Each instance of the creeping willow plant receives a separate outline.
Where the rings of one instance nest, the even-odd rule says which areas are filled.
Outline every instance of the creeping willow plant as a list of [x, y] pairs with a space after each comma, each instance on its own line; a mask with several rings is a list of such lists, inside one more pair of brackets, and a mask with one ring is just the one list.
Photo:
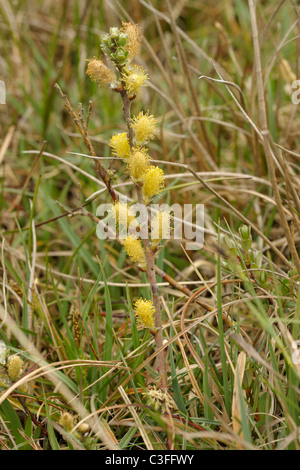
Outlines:
[[[110, 147], [112, 157], [122, 160], [128, 174], [135, 186], [138, 202], [146, 211], [142, 211], [141, 220], [137, 221], [134, 214], [129, 206], [118, 198], [112, 186], [112, 179], [110, 174], [95, 157], [95, 163], [99, 177], [103, 180], [115, 205], [111, 213], [115, 219], [119, 232], [126, 230], [126, 236], [119, 237], [119, 241], [123, 244], [130, 262], [136, 263], [139, 269], [147, 273], [152, 295], [151, 299], [140, 298], [134, 305], [136, 319], [139, 326], [150, 330], [155, 339], [157, 351], [158, 368], [161, 379], [160, 388], [168, 400], [167, 391], [168, 386], [166, 360], [162, 326], [162, 315], [156, 278], [157, 268], [155, 264], [155, 256], [158, 246], [168, 233], [167, 225], [170, 219], [169, 214], [163, 211], [156, 212], [149, 223], [147, 212], [154, 197], [161, 193], [165, 185], [164, 170], [151, 164], [149, 152], [147, 145], [156, 136], [157, 120], [148, 112], [139, 111], [136, 115], [132, 115], [131, 104], [139, 95], [141, 88], [147, 85], [148, 74], [143, 67], [133, 64], [132, 60], [140, 51], [141, 38], [140, 27], [124, 22], [121, 29], [114, 27], [106, 34], [101, 37], [101, 51], [103, 55], [103, 60], [95, 57], [88, 60], [87, 73], [90, 78], [100, 86], [106, 86], [113, 92], [118, 93], [122, 100], [124, 116], [128, 131], [111, 136]], [[67, 98], [56, 84], [56, 86], [64, 99], [66, 106], [86, 143], [92, 156], [97, 157], [88, 135], [88, 124], [90, 113], [87, 121], [84, 120], [82, 108], [78, 114], [73, 110]], [[150, 227], [154, 237], [149, 237]], [[137, 229], [133, 234], [132, 227]]]
[[[155, 137], [157, 124], [155, 118], [149, 113], [140, 112], [133, 117], [131, 113], [131, 103], [138, 95], [141, 87], [146, 86], [147, 72], [140, 66], [132, 65], [132, 61], [139, 52], [141, 40], [140, 30], [138, 26], [127, 23], [123, 25], [122, 29], [111, 28], [109, 33], [101, 37], [101, 48], [103, 53], [112, 65], [114, 73], [99, 59], [92, 59], [89, 63], [87, 72], [90, 77], [100, 85], [109, 85], [113, 91], [120, 93], [123, 103], [123, 110], [128, 132], [113, 135], [110, 141], [110, 145], [113, 155], [123, 160], [129, 176], [135, 185], [139, 204], [149, 205], [154, 197], [160, 193], [164, 187], [165, 181], [163, 172], [160, 168], [150, 165], [150, 160], [147, 143]], [[156, 231], [158, 239], [150, 241], [148, 231], [148, 218], [141, 221], [139, 238], [129, 233], [123, 243], [126, 251], [131, 261], [140, 265], [147, 273], [152, 292], [152, 299], [139, 299], [135, 304], [135, 313], [138, 324], [145, 328], [149, 328], [154, 336], [158, 350], [158, 361], [161, 380], [161, 388], [167, 392], [166, 354], [163, 347], [163, 339], [161, 309], [155, 271], [155, 249], [160, 241], [159, 237], [163, 231], [158, 227]], [[116, 202], [114, 213], [117, 224], [122, 225], [122, 219], [127, 219], [127, 228], [133, 219], [127, 204]], [[156, 224], [160, 226], [163, 217], [155, 216]]]
[[[0, 391], [2, 387], [5, 388], [11, 385], [11, 384], [19, 379], [23, 371], [23, 361], [20, 356], [16, 355], [10, 355], [10, 352], [3, 341], [0, 341]], [[24, 392], [26, 391], [26, 387], [20, 387], [19, 390]]]

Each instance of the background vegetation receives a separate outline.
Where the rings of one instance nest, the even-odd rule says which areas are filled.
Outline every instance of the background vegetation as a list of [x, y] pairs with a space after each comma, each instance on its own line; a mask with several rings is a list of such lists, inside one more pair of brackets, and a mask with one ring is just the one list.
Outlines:
[[[12, 354], [18, 353], [24, 359], [24, 372], [19, 381], [0, 388], [0, 449], [9, 449], [136, 449], [166, 449], [166, 434], [175, 449], [299, 449], [299, 365], [296, 359], [300, 317], [299, 270], [300, 203], [299, 198], [299, 107], [291, 102], [292, 83], [299, 75], [300, 11], [296, 1], [258, 1], [256, 11], [262, 69], [261, 74], [265, 107], [260, 95], [250, 11], [247, 0], [205, 1], [200, 0], [156, 1], [36, 0], [0, 1], [0, 79], [6, 82], [7, 104], [0, 107], [1, 319], [0, 337]], [[143, 50], [138, 62], [148, 70], [150, 82], [135, 109], [140, 112], [140, 104], [159, 119], [159, 136], [151, 145], [151, 158], [162, 160], [168, 184], [160, 202], [205, 204], [205, 247], [197, 251], [186, 251], [185, 244], [172, 241], [159, 252], [158, 266], [181, 285], [187, 285], [203, 304], [193, 302], [180, 291], [158, 277], [164, 315], [164, 331], [169, 344], [169, 384], [175, 404], [171, 429], [144, 394], [159, 382], [151, 335], [136, 328], [131, 305], [140, 296], [150, 297], [146, 277], [133, 266], [115, 242], [99, 242], [94, 221], [75, 210], [85, 205], [91, 215], [108, 197], [96, 175], [93, 160], [82, 155], [87, 151], [53, 84], [58, 83], [76, 109], [80, 102], [87, 111], [91, 99], [94, 107], [89, 130], [99, 157], [110, 157], [108, 142], [113, 132], [126, 131], [119, 95], [97, 87], [86, 75], [87, 59], [99, 55], [99, 36], [123, 21], [138, 23], [143, 27]], [[117, 190], [132, 197], [132, 188], [120, 164], [115, 162], [111, 168], [118, 174]], [[84, 433], [64, 428], [60, 416], [67, 411], [74, 416], [74, 424], [89, 423]], [[270, 137], [265, 141], [263, 114], [265, 109]], [[197, 177], [173, 163], [190, 165]]]

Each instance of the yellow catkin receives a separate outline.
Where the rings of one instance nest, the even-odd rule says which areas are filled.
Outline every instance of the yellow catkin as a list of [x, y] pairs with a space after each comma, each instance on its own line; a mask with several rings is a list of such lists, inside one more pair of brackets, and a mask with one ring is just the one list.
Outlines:
[[7, 365], [7, 370], [9, 377], [12, 381], [14, 381], [18, 380], [23, 370], [23, 361], [20, 356], [11, 356], [8, 358]]
[[136, 142], [138, 145], [142, 144], [151, 140], [155, 137], [157, 124], [155, 118], [147, 112], [146, 114], [140, 112], [137, 116], [132, 119], [132, 127], [134, 131], [135, 135]]
[[166, 211], [161, 210], [152, 218], [151, 223], [151, 236], [153, 245], [156, 246], [163, 240], [171, 239], [170, 238], [171, 229], [170, 226], [170, 213], [168, 210], [164, 210]]
[[118, 226], [122, 227], [137, 226], [138, 222], [134, 215], [126, 203], [121, 202], [117, 202], [112, 209], [112, 213], [115, 220]]
[[9, 282], [10, 287], [12, 288], [17, 295], [19, 295], [19, 297], [23, 298], [23, 292], [21, 288], [20, 288], [16, 282], [11, 279]]
[[151, 300], [145, 300], [141, 298], [137, 301], [136, 301], [134, 305], [135, 311], [135, 316], [137, 320], [137, 323], [144, 328], [155, 330], [155, 308]]
[[129, 95], [132, 95], [137, 94], [141, 87], [146, 85], [146, 81], [148, 77], [148, 75], [144, 68], [140, 66], [134, 65], [131, 70], [127, 70], [127, 75], [125, 75], [123, 79], [124, 81], [125, 88]]
[[135, 56], [139, 55], [141, 47], [141, 39], [142, 41], [141, 28], [137, 25], [136, 25], [129, 23], [124, 23], [123, 21], [121, 31], [127, 35], [128, 39], [127, 43], [124, 49], [129, 52], [128, 59], [128, 61], [131, 61]]
[[169, 412], [177, 409], [176, 405], [173, 399], [169, 393], [165, 391], [155, 388], [157, 387], [152, 387], [147, 391], [142, 394], [147, 400], [147, 404], [152, 407], [156, 411], [158, 411], [164, 414], [164, 413]]
[[129, 256], [132, 262], [137, 263], [141, 265], [145, 265], [146, 264], [145, 253], [140, 239], [139, 239], [134, 236], [128, 236], [123, 242], [127, 255]]
[[147, 205], [153, 197], [161, 193], [165, 185], [165, 179], [163, 170], [158, 167], [150, 166], [147, 171], [144, 178], [143, 191], [144, 201]]
[[112, 83], [116, 80], [116, 78], [113, 72], [100, 60], [96, 58], [92, 58], [94, 59], [89, 59], [88, 62], [87, 74], [91, 79], [92, 81], [96, 82], [99, 86], [103, 86]]
[[61, 417], [59, 423], [62, 427], [63, 427], [69, 432], [71, 432], [74, 427], [75, 421], [74, 416], [67, 412], [64, 412]]
[[144, 178], [147, 171], [149, 167], [149, 157], [145, 148], [141, 148], [137, 147], [132, 152], [128, 160], [128, 170], [131, 177], [134, 182], [141, 182]]
[[129, 140], [127, 134], [128, 133], [121, 133], [113, 136], [110, 141], [110, 146], [112, 150], [113, 155], [114, 155], [124, 160], [128, 159], [130, 155], [130, 147]]
[[87, 423], [83, 423], [79, 425], [77, 429], [80, 434], [85, 434], [90, 431], [90, 427]]
[[79, 348], [80, 345], [81, 335], [80, 324], [79, 320], [80, 320], [79, 312], [78, 308], [74, 308], [73, 311], [73, 324], [74, 336], [76, 343]]

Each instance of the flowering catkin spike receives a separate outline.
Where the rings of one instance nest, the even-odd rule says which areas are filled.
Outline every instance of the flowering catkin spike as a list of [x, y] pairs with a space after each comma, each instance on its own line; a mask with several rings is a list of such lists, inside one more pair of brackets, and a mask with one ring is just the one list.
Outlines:
[[150, 329], [151, 330], [155, 330], [155, 308], [151, 300], [145, 300], [141, 298], [137, 301], [136, 301], [134, 305], [135, 309], [135, 316], [137, 320], [137, 323], [144, 328]]
[[90, 431], [90, 427], [89, 424], [85, 423], [83, 423], [79, 425], [77, 429], [80, 434], [85, 434]]
[[23, 370], [23, 361], [20, 356], [10, 356], [7, 361], [7, 370], [9, 377], [12, 381], [14, 381], [18, 380]]
[[128, 228], [131, 224], [137, 227], [138, 223], [138, 222], [130, 208], [126, 203], [118, 201], [113, 207], [112, 209], [112, 213], [117, 225], [120, 227], [124, 227]]
[[141, 182], [144, 178], [147, 171], [149, 167], [149, 158], [146, 148], [137, 147], [133, 149], [133, 150], [128, 160], [128, 170], [133, 181], [136, 182]]
[[160, 210], [151, 220], [151, 234], [152, 242], [154, 247], [158, 245], [162, 240], [166, 240], [170, 239], [171, 228], [170, 227], [170, 217], [171, 219], [170, 211], [166, 210]]
[[105, 85], [110, 84], [116, 81], [116, 77], [112, 71], [100, 60], [96, 58], [93, 58], [88, 60], [88, 64], [87, 73], [91, 80], [95, 82], [100, 86], [104, 86]]
[[153, 197], [161, 193], [165, 185], [165, 179], [163, 170], [158, 167], [150, 166], [147, 171], [144, 178], [143, 191], [144, 200], [145, 204], [149, 203]]
[[64, 412], [61, 417], [59, 423], [62, 426], [69, 432], [71, 432], [74, 427], [75, 424], [75, 420], [74, 416], [67, 412]]
[[123, 78], [125, 88], [128, 93], [128, 94], [132, 95], [136, 94], [145, 83], [148, 77], [148, 75], [144, 68], [140, 66], [134, 65], [131, 69], [127, 69], [125, 74]]
[[137, 116], [132, 119], [131, 127], [133, 128], [135, 135], [136, 143], [139, 145], [149, 141], [155, 137], [156, 133], [156, 129], [157, 125], [156, 120], [151, 114], [150, 116], [148, 111], [146, 114], [140, 112]]
[[145, 266], [146, 262], [145, 253], [140, 239], [139, 239], [134, 236], [128, 236], [123, 242], [127, 255], [129, 256], [132, 262], [140, 264], [141, 266]]
[[141, 46], [141, 40], [142, 38], [141, 33], [141, 29], [138, 25], [134, 25], [130, 23], [124, 23], [123, 21], [121, 31], [125, 34], [126, 34], [128, 39], [125, 47], [125, 50], [129, 52], [128, 59], [128, 61], [131, 61], [135, 56], [139, 55]]
[[112, 149], [112, 154], [124, 160], [128, 159], [130, 155], [130, 146], [128, 137], [127, 133], [121, 133], [113, 136], [110, 141], [110, 146]]
[[73, 310], [72, 308], [73, 318], [73, 326], [74, 336], [77, 346], [80, 347], [81, 335], [80, 327], [80, 323], [79, 321], [80, 319], [79, 312], [78, 308], [74, 308]]
[[171, 395], [166, 391], [160, 390], [155, 387], [151, 387], [148, 391], [143, 393], [147, 400], [148, 405], [152, 407], [156, 411], [163, 413], [169, 412], [177, 409], [176, 405]]

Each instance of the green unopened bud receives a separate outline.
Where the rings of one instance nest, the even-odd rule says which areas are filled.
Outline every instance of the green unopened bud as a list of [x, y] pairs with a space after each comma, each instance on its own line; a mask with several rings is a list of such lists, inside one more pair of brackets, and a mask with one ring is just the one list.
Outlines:
[[111, 182], [113, 183], [118, 181], [119, 178], [117, 173], [116, 170], [108, 170], [107, 173]]
[[109, 48], [113, 45], [113, 42], [111, 38], [107, 35], [103, 35], [101, 38], [101, 45]]
[[239, 232], [242, 240], [241, 243], [243, 250], [248, 251], [251, 249], [252, 243], [251, 229], [249, 226], [245, 225], [244, 225], [240, 227]]
[[116, 27], [111, 27], [109, 33], [110, 33], [110, 37], [114, 40], [117, 40], [119, 38], [120, 34], [120, 30]]
[[115, 62], [119, 65], [123, 65], [126, 63], [128, 56], [129, 53], [122, 48], [119, 48], [116, 53], [112, 54], [112, 57]]
[[128, 36], [126, 33], [122, 32], [116, 27], [111, 27], [109, 33], [102, 36], [100, 41], [101, 47], [102, 52], [108, 56], [112, 61], [114, 61], [117, 66], [124, 66], [128, 59], [129, 51], [125, 51], [124, 48], [128, 42]]
[[123, 33], [120, 33], [118, 38], [117, 43], [119, 47], [123, 47], [127, 44], [128, 40], [128, 38], [127, 34]]
[[246, 225], [242, 225], [239, 230], [241, 238], [244, 240], [251, 238], [251, 231], [250, 227]]
[[242, 225], [239, 230], [241, 238], [244, 240], [247, 240], [251, 238], [251, 228], [249, 226], [245, 225]]

